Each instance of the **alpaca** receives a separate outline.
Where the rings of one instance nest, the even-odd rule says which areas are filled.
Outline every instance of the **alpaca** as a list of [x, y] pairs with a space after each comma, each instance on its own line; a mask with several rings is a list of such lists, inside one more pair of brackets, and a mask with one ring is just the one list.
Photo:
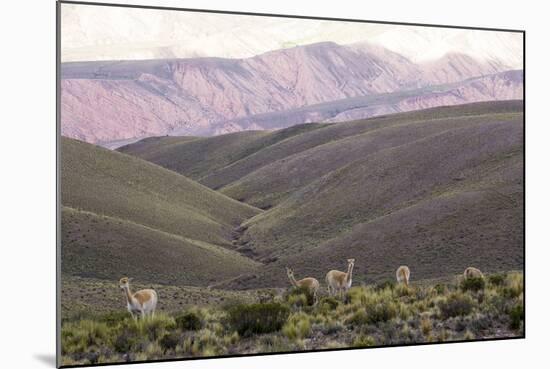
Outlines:
[[138, 314], [143, 318], [148, 315], [153, 317], [155, 312], [156, 306], [158, 301], [158, 297], [156, 291], [149, 289], [140, 290], [134, 293], [131, 292], [129, 282], [133, 279], [124, 277], [119, 280], [119, 286], [125, 293], [127, 301], [127, 309], [135, 320]]
[[396, 271], [396, 278], [398, 283], [403, 283], [407, 286], [409, 285], [410, 271], [408, 267], [409, 266], [401, 265]]
[[467, 268], [466, 268], [463, 274], [464, 275], [464, 279], [477, 278], [484, 278], [484, 276], [482, 272], [478, 269], [473, 267], [469, 267]]
[[352, 273], [355, 261], [355, 259], [347, 259], [348, 267], [347, 272], [344, 272], [336, 270], [332, 270], [327, 273], [325, 278], [327, 285], [329, 295], [335, 295], [337, 292], [341, 298], [343, 298], [343, 294], [351, 287], [352, 281]]
[[317, 293], [320, 285], [317, 279], [310, 277], [304, 278], [298, 281], [295, 279], [293, 269], [286, 267], [287, 275], [291, 283], [294, 287], [301, 288], [307, 288], [308, 292], [312, 294], [314, 299], [315, 303], [317, 302]]

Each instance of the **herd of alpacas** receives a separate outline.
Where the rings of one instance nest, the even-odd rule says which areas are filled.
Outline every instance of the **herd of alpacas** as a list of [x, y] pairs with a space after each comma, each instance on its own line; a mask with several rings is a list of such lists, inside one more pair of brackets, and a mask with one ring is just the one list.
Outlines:
[[[124, 291], [127, 302], [127, 309], [135, 320], [138, 317], [154, 316], [159, 297], [154, 289], [145, 289], [132, 293], [130, 289], [130, 284], [131, 278], [124, 277], [119, 280], [120, 289]], [[347, 259], [348, 267], [346, 272], [335, 270], [331, 270], [326, 274], [325, 279], [329, 295], [333, 296], [337, 295], [342, 299], [345, 293], [351, 288], [352, 282], [352, 275], [355, 259]], [[292, 286], [299, 288], [304, 288], [312, 294], [316, 304], [320, 285], [319, 281], [312, 277], [308, 277], [298, 280], [295, 279], [293, 269], [286, 267], [286, 272]], [[396, 277], [397, 283], [404, 283], [408, 288], [410, 276], [410, 270], [408, 266], [402, 265], [396, 271]], [[463, 273], [464, 279], [477, 278], [483, 278], [483, 274], [479, 269], [472, 267], [467, 267]]]

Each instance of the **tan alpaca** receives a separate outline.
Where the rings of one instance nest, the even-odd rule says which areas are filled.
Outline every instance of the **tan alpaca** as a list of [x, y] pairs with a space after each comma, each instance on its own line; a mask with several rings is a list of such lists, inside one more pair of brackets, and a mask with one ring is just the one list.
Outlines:
[[124, 292], [127, 300], [127, 309], [135, 320], [137, 315], [141, 316], [143, 318], [148, 315], [153, 316], [155, 311], [158, 300], [158, 297], [156, 291], [149, 289], [140, 290], [134, 293], [131, 292], [129, 283], [131, 279], [126, 277], [120, 278], [119, 285]]
[[484, 278], [484, 276], [482, 272], [478, 269], [473, 267], [469, 267], [467, 268], [466, 268], [463, 275], [464, 275], [464, 279], [477, 278]]
[[341, 299], [344, 293], [351, 287], [352, 281], [352, 273], [354, 265], [355, 259], [347, 259], [348, 267], [347, 272], [344, 272], [336, 270], [332, 270], [327, 273], [325, 278], [327, 285], [329, 295], [335, 295], [337, 292], [339, 295]]
[[294, 287], [301, 288], [306, 288], [313, 296], [315, 302], [317, 302], [317, 293], [320, 285], [317, 279], [310, 277], [304, 278], [298, 281], [295, 279], [293, 269], [286, 267], [287, 275], [291, 283]]
[[401, 265], [396, 271], [396, 278], [398, 283], [403, 283], [407, 286], [409, 285], [410, 271], [408, 267], [409, 266]]

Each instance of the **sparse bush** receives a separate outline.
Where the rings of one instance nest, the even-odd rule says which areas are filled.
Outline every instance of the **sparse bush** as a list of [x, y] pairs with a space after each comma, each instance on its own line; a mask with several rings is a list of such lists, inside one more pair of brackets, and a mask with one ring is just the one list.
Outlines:
[[177, 346], [180, 340], [180, 339], [179, 335], [175, 332], [170, 332], [172, 333], [165, 334], [159, 341], [160, 346], [164, 349], [165, 353], [168, 350], [174, 350]]
[[245, 337], [255, 334], [261, 334], [275, 332], [280, 330], [284, 324], [290, 312], [288, 307], [279, 303], [269, 303], [265, 304], [236, 305], [229, 308], [227, 317], [229, 326], [234, 330], [238, 332], [240, 336]]
[[337, 321], [330, 321], [323, 324], [321, 326], [321, 330], [324, 335], [331, 335], [341, 331], [345, 328], [343, 324], [341, 322]]
[[286, 337], [278, 335], [266, 335], [260, 337], [259, 341], [261, 352], [277, 352], [290, 351], [294, 350], [294, 347]]
[[473, 340], [475, 339], [475, 335], [470, 331], [468, 330], [464, 333], [463, 338], [465, 340]]
[[380, 322], [386, 322], [396, 317], [397, 317], [399, 311], [396, 305], [393, 301], [383, 301], [378, 303], [372, 308], [367, 311], [367, 321], [372, 324], [376, 324]]
[[352, 346], [355, 347], [365, 347], [374, 346], [375, 344], [375, 340], [371, 336], [365, 335], [361, 335], [357, 337], [353, 340]]
[[136, 323], [141, 334], [148, 336], [151, 341], [155, 341], [161, 337], [164, 333], [173, 329], [176, 328], [175, 319], [165, 314], [157, 313], [154, 317], [150, 317], [145, 319], [139, 319]]
[[429, 317], [425, 316], [421, 318], [420, 324], [420, 328], [424, 336], [428, 337], [431, 333], [433, 328], [432, 323]]
[[307, 287], [293, 287], [285, 296], [285, 300], [291, 305], [297, 307], [311, 306], [315, 303], [315, 299], [313, 295]]
[[320, 311], [324, 313], [328, 312], [333, 311], [340, 305], [340, 301], [335, 298], [331, 296], [327, 296], [322, 298], [321, 298], [318, 305], [319, 305], [319, 311]]
[[131, 315], [128, 311], [120, 310], [116, 310], [118, 311], [114, 311], [103, 314], [98, 317], [97, 321], [105, 323], [109, 326], [115, 326], [126, 320], [131, 319]]
[[290, 316], [290, 317], [283, 327], [282, 331], [285, 336], [292, 340], [301, 339], [305, 338], [309, 336], [311, 332], [311, 319], [309, 315], [302, 313], [298, 313]]
[[488, 276], [488, 280], [491, 285], [496, 286], [503, 286], [506, 280], [506, 274], [501, 274], [493, 274]]
[[485, 288], [485, 282], [484, 278], [479, 278], [475, 277], [477, 278], [463, 278], [460, 284], [460, 287], [462, 291], [474, 291], [474, 292], [482, 290]]
[[447, 319], [452, 317], [468, 315], [472, 312], [474, 306], [474, 302], [471, 297], [460, 293], [453, 293], [439, 303], [439, 308], [443, 319]]
[[374, 289], [375, 291], [379, 291], [387, 289], [393, 290], [394, 289], [396, 285], [395, 281], [391, 280], [385, 280], [375, 284]]
[[503, 296], [510, 298], [516, 298], [523, 294], [523, 284], [524, 282], [523, 275], [518, 273], [512, 273], [507, 276], [504, 289], [503, 290]]
[[522, 304], [518, 304], [511, 308], [509, 313], [510, 323], [510, 327], [511, 329], [518, 330], [521, 326], [521, 325], [524, 320], [524, 308]]
[[365, 325], [369, 323], [368, 319], [367, 314], [364, 310], [359, 310], [353, 314], [347, 319], [345, 320], [345, 324], [353, 327]]
[[63, 353], [71, 354], [72, 353], [83, 353], [88, 352], [95, 347], [108, 346], [112, 340], [108, 327], [105, 323], [101, 323], [89, 320], [83, 320], [78, 322], [65, 324], [62, 328], [61, 336], [62, 342], [62, 349]]
[[187, 312], [182, 314], [175, 317], [176, 326], [180, 329], [184, 331], [194, 331], [198, 330], [202, 328], [202, 321], [200, 317], [196, 313], [192, 312]]
[[434, 291], [439, 295], [442, 295], [446, 293], [447, 288], [444, 284], [440, 283], [438, 283], [433, 286]]
[[124, 354], [133, 351], [135, 347], [139, 341], [139, 335], [136, 329], [132, 329], [128, 327], [124, 327], [121, 331], [117, 336], [113, 343], [113, 347], [116, 352]]
[[436, 283], [433, 287], [434, 290], [436, 294], [440, 295], [444, 295], [447, 290], [447, 286], [446, 286], [442, 283]]

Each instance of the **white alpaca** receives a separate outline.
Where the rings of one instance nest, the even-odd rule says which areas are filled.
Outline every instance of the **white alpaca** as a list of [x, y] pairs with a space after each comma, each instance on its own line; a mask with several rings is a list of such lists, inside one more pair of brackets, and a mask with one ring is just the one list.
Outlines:
[[352, 281], [352, 273], [354, 265], [355, 259], [347, 259], [348, 267], [347, 272], [344, 272], [336, 270], [332, 270], [327, 273], [325, 278], [327, 285], [329, 295], [335, 295], [337, 292], [339, 295], [341, 299], [344, 293], [351, 287]]
[[317, 279], [310, 277], [304, 278], [298, 281], [295, 279], [293, 269], [286, 267], [287, 275], [291, 283], [295, 287], [300, 288], [302, 287], [307, 289], [313, 296], [315, 303], [317, 302], [317, 293], [320, 285]]
[[396, 271], [396, 278], [398, 283], [403, 283], [407, 286], [409, 285], [410, 271], [408, 267], [409, 266], [401, 265]]
[[477, 278], [484, 278], [484, 276], [482, 272], [478, 269], [473, 267], [469, 267], [467, 268], [466, 268], [463, 275], [464, 275], [464, 279]]
[[131, 279], [124, 277], [120, 279], [119, 284], [120, 288], [124, 291], [127, 301], [127, 309], [135, 320], [137, 315], [141, 316], [143, 318], [148, 315], [153, 316], [155, 311], [158, 300], [158, 297], [156, 291], [149, 289], [140, 290], [134, 293], [131, 292], [129, 283]]

